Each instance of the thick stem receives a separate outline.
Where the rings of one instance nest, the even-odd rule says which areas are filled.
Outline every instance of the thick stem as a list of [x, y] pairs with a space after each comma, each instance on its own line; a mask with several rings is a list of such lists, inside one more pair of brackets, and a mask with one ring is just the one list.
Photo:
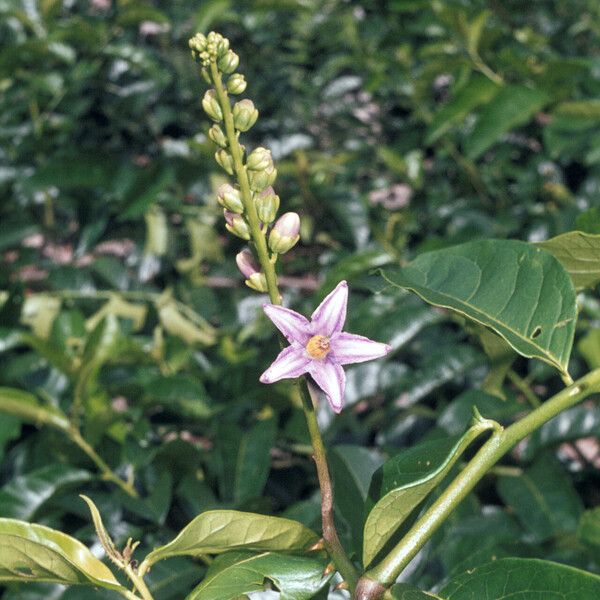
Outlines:
[[114, 483], [130, 496], [134, 498], [138, 498], [138, 493], [130, 483], [126, 482], [114, 473], [108, 465], [98, 454], [94, 449], [81, 435], [78, 429], [72, 428], [67, 430], [70, 439], [74, 443], [91, 459], [101, 472], [103, 479], [110, 481]]
[[561, 412], [579, 403], [591, 394], [600, 390], [600, 369], [596, 369], [555, 395], [523, 418], [506, 429], [494, 433], [465, 468], [422, 516], [418, 520], [407, 534], [379, 565], [367, 572], [364, 577], [378, 582], [387, 587], [391, 586], [401, 572], [451, 513], [499, 459], [521, 440]]
[[132, 568], [131, 564], [129, 564], [124, 568], [125, 572], [134, 585], [137, 590], [140, 594], [143, 600], [155, 600], [142, 577]]
[[[244, 211], [261, 268], [265, 275], [270, 300], [273, 304], [281, 305], [282, 301], [278, 286], [274, 263], [270, 258], [265, 235], [256, 211], [249, 184], [246, 168], [243, 163], [243, 153], [239, 143], [234, 124], [232, 112], [227, 93], [223, 87], [221, 75], [215, 63], [211, 63], [211, 77], [222, 112], [229, 149], [233, 159], [235, 175], [239, 184], [244, 207]], [[352, 591], [355, 587], [358, 577], [355, 569], [340, 541], [335, 527], [333, 505], [333, 490], [327, 462], [325, 448], [318, 425], [314, 408], [305, 377], [297, 380], [313, 449], [313, 453], [322, 497], [322, 522], [324, 542], [338, 570]]]

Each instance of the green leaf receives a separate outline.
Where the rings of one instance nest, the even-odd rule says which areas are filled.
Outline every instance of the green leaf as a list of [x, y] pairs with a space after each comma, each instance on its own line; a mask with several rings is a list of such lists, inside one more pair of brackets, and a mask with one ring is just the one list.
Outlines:
[[439, 593], [446, 600], [496, 600], [515, 599], [522, 600], [596, 600], [600, 595], [600, 577], [585, 571], [547, 561], [532, 559], [505, 558], [487, 564], [469, 571], [451, 580]]
[[575, 227], [582, 232], [590, 234], [600, 234], [600, 207], [591, 207], [577, 216], [575, 223]]
[[481, 104], [489, 102], [500, 90], [500, 86], [490, 80], [486, 77], [476, 75], [471, 79], [467, 85], [457, 92], [455, 96], [437, 112], [429, 126], [425, 142], [427, 144], [432, 144], [446, 133], [455, 125], [463, 121], [471, 111]]
[[518, 85], [509, 85], [502, 88], [498, 94], [488, 103], [479, 117], [472, 131], [465, 141], [465, 150], [467, 157], [473, 160], [479, 157], [482, 153], [499, 140], [505, 134], [514, 128], [528, 122], [531, 116], [543, 108], [549, 101], [549, 96], [542, 90], [533, 89]]
[[573, 341], [577, 312], [575, 291], [570, 278], [558, 261], [550, 254], [525, 242], [510, 240], [485, 240], [466, 243], [445, 249], [422, 254], [394, 275], [394, 280], [387, 279], [393, 284], [412, 290], [429, 303], [452, 309], [477, 322], [489, 327], [501, 336], [521, 355], [538, 358], [556, 367], [563, 375], [567, 375], [567, 368]]
[[554, 109], [553, 114], [566, 117], [575, 117], [596, 120], [600, 122], [600, 99], [587, 99], [589, 100], [570, 101], [561, 103]]
[[43, 406], [34, 395], [24, 391], [12, 388], [0, 387], [0, 412], [11, 415], [27, 423], [40, 427], [45, 425], [49, 425], [62, 430], [68, 429], [70, 425], [68, 418], [57, 408], [50, 406]]
[[600, 367], [600, 329], [591, 329], [586, 333], [584, 337], [579, 340], [577, 347], [587, 363], [590, 369], [594, 369]]
[[478, 51], [479, 45], [487, 20], [491, 13], [488, 10], [484, 10], [473, 19], [469, 25], [467, 35], [467, 47], [469, 54], [475, 55]]
[[313, 531], [294, 521], [281, 518], [230, 510], [216, 510], [202, 513], [187, 525], [171, 543], [155, 549], [145, 558], [146, 569], [160, 560], [178, 555], [200, 556], [206, 554], [222, 553], [230, 550], [241, 549], [261, 551], [302, 552], [319, 540], [318, 536]]
[[89, 481], [91, 477], [89, 472], [60, 464], [52, 464], [11, 479], [0, 491], [0, 514], [8, 518], [16, 518], [30, 521], [40, 507], [62, 488]]
[[253, 498], [260, 497], [267, 481], [271, 464], [271, 450], [275, 442], [277, 427], [274, 417], [272, 417], [260, 420], [239, 440], [239, 450], [236, 461], [234, 491], [234, 500], [239, 504]]
[[390, 539], [398, 528], [414, 510], [442, 480], [470, 443], [483, 431], [491, 427], [491, 423], [480, 419], [461, 436], [446, 437], [422, 443], [401, 452], [389, 460], [374, 473], [370, 486], [366, 506], [368, 513], [364, 528], [363, 562], [365, 566], [369, 565]]
[[600, 235], [592, 235], [579, 231], [571, 231], [537, 244], [551, 253], [557, 258], [572, 278], [575, 288], [579, 290], [585, 288], [594, 288], [600, 281]]
[[592, 509], [584, 511], [580, 519], [577, 531], [577, 537], [585, 543], [600, 549], [600, 505]]
[[549, 455], [543, 455], [517, 477], [511, 476], [499, 476], [497, 486], [499, 495], [516, 515], [524, 529], [537, 541], [542, 542], [562, 533], [575, 531], [583, 508], [581, 500], [576, 492], [570, 479], [557, 459]]
[[245, 552], [235, 552], [226, 554], [216, 559], [209, 569], [203, 582], [188, 595], [186, 600], [233, 600], [243, 594], [264, 590], [264, 579], [270, 579], [280, 592], [280, 600], [310, 600], [327, 582], [330, 577], [324, 576], [326, 561], [321, 559], [283, 555], [269, 552], [257, 555]]
[[439, 598], [439, 597], [429, 593], [427, 593], [409, 584], [403, 583], [399, 583], [394, 585], [390, 588], [389, 593], [393, 600], [429, 600]]
[[120, 591], [124, 590], [110, 570], [101, 562], [80, 542], [60, 532], [43, 526], [10, 519], [0, 518], [0, 581], [47, 582], [71, 585], [78, 584], [86, 584]]

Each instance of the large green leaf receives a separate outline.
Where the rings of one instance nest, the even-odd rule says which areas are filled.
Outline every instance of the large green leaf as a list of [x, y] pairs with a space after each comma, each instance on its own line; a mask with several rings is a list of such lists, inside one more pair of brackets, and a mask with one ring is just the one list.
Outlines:
[[465, 87], [464, 87], [446, 104], [436, 113], [428, 128], [426, 143], [431, 144], [437, 140], [446, 133], [452, 127], [465, 119], [470, 112], [478, 106], [489, 101], [498, 93], [500, 86], [484, 76], [474, 76]]
[[509, 85], [502, 88], [500, 92], [488, 103], [480, 115], [472, 131], [465, 142], [465, 151], [467, 156], [472, 159], [476, 159], [486, 150], [512, 129], [528, 122], [532, 115], [544, 107], [549, 100], [549, 96], [543, 91], [516, 85]]
[[230, 510], [216, 510], [203, 513], [190, 522], [173, 541], [166, 545], [155, 549], [144, 560], [145, 569], [160, 560], [174, 556], [183, 555], [198, 556], [206, 554], [219, 553], [240, 549], [259, 551], [302, 552], [320, 539], [314, 532], [297, 522], [288, 519]]
[[573, 280], [574, 285], [577, 289], [592, 288], [600, 282], [600, 235], [593, 235], [578, 231], [571, 231], [537, 244], [556, 256]]
[[393, 600], [429, 600], [439, 598], [439, 597], [429, 593], [427, 593], [409, 584], [399, 583], [392, 586], [388, 592]]
[[491, 426], [490, 422], [479, 420], [461, 436], [446, 437], [422, 443], [401, 452], [389, 460], [375, 472], [372, 479], [366, 504], [368, 514], [364, 527], [363, 561], [365, 566], [369, 565], [409, 515], [443, 479], [468, 445], [483, 431]]
[[86, 584], [116, 590], [124, 590], [110, 570], [100, 561], [80, 542], [58, 531], [43, 526], [10, 519], [0, 518], [0, 581], [50, 582], [64, 584]]
[[453, 579], [438, 593], [446, 600], [597, 600], [600, 596], [600, 577], [585, 571], [547, 561], [528, 559], [507, 558], [495, 561], [468, 571]]
[[429, 303], [454, 310], [473, 320], [491, 328], [500, 335], [520, 354], [541, 359], [567, 374], [567, 367], [572, 346], [577, 314], [575, 290], [569, 276], [557, 259], [547, 252], [524, 242], [512, 240], [486, 240], [472, 242], [423, 254], [393, 276], [391, 283], [412, 290]]
[[247, 593], [263, 590], [265, 578], [271, 580], [279, 590], [281, 600], [310, 600], [327, 582], [329, 577], [324, 576], [326, 560], [322, 559], [284, 555], [269, 552], [256, 555], [248, 552], [232, 552], [219, 557], [211, 566], [203, 582], [199, 585], [187, 596], [186, 600], [231, 600]]
[[6, 517], [28, 520], [32, 519], [39, 508], [55, 494], [66, 486], [71, 486], [88, 481], [91, 477], [89, 472], [60, 464], [51, 464], [10, 480], [0, 491], [0, 514]]
[[552, 455], [543, 455], [517, 477], [511, 476], [499, 476], [497, 486], [498, 492], [504, 501], [516, 515], [523, 527], [535, 541], [542, 542], [562, 533], [575, 531], [583, 508], [582, 503], [562, 465]]

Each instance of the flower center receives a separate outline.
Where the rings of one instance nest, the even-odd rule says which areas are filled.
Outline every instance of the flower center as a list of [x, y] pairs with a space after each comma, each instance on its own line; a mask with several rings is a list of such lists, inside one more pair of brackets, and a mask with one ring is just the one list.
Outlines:
[[306, 345], [306, 351], [311, 358], [322, 360], [329, 353], [330, 349], [330, 341], [328, 337], [321, 335], [313, 335], [308, 341]]

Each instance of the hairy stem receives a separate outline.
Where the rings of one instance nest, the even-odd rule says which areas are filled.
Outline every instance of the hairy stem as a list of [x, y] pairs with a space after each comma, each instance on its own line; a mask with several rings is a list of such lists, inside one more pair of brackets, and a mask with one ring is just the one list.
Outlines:
[[[227, 93], [223, 85], [221, 75], [215, 63], [212, 63], [210, 72], [220, 106], [222, 110], [228, 146], [233, 159], [235, 175], [239, 184], [244, 207], [244, 211], [261, 268], [265, 275], [269, 297], [273, 304], [282, 305], [282, 300], [278, 287], [274, 261], [270, 258], [265, 235], [256, 211], [249, 184], [246, 168], [243, 162], [243, 152], [238, 140], [234, 124], [232, 112]], [[334, 521], [333, 500], [333, 490], [327, 462], [325, 447], [318, 425], [314, 406], [305, 377], [297, 380], [299, 388], [304, 412], [311, 440], [322, 499], [322, 516], [323, 538], [327, 549], [340, 573], [349, 586], [353, 591], [358, 578], [357, 573], [339, 539]]]
[[125, 481], [115, 474], [106, 462], [98, 454], [94, 449], [82, 436], [77, 428], [73, 428], [66, 430], [71, 441], [77, 445], [92, 461], [98, 468], [102, 474], [102, 478], [115, 484], [131, 497], [137, 498], [138, 494], [132, 484]]
[[[561, 412], [577, 404], [593, 393], [600, 391], [600, 369], [596, 369], [555, 395], [523, 418], [504, 430], [496, 431], [468, 464], [424, 514], [417, 521], [407, 534], [388, 555], [383, 561], [364, 575], [365, 579], [377, 582], [386, 587], [391, 586], [398, 576], [449, 515], [504, 454], [520, 441]], [[369, 598], [379, 597], [374, 595]]]

